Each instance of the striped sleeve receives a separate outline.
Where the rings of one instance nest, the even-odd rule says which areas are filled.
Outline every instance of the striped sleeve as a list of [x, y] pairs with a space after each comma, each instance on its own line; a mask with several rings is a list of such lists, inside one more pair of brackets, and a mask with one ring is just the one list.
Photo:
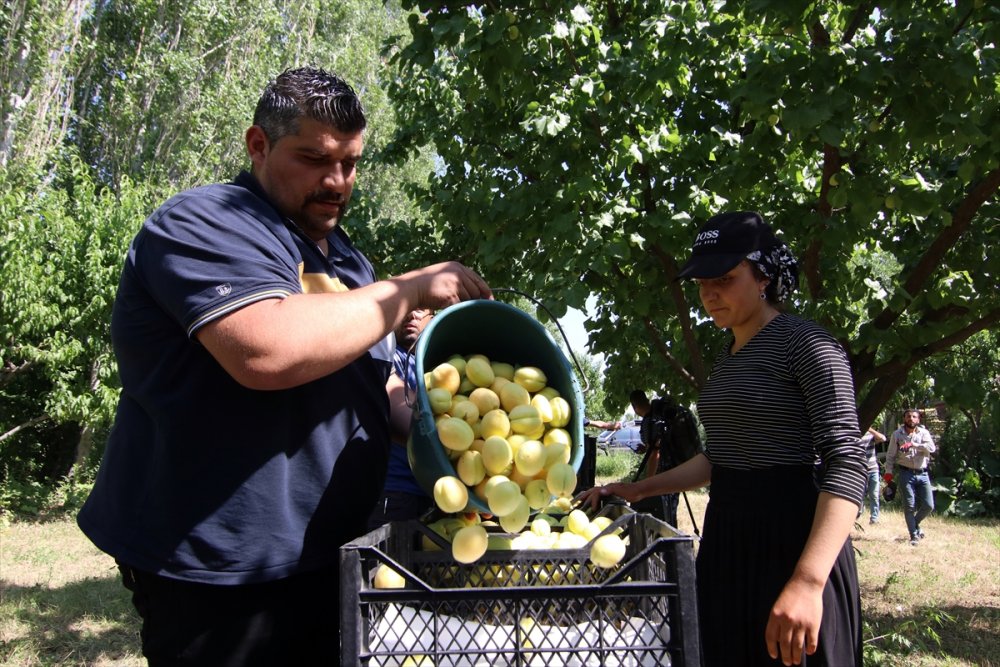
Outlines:
[[814, 446], [820, 460], [823, 473], [820, 482], [821, 490], [850, 500], [861, 506], [866, 484], [866, 457], [860, 438], [852, 376], [844, 350], [830, 334], [814, 323], [804, 320], [789, 338], [788, 358], [790, 368], [802, 391]]

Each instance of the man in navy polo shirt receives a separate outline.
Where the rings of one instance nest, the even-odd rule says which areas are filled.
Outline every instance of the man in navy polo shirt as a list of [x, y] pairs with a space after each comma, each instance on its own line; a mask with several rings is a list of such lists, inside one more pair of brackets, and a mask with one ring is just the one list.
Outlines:
[[402, 382], [392, 374], [392, 330], [415, 308], [437, 309], [468, 299], [493, 297], [476, 272], [450, 261], [381, 281], [339, 225], [352, 192], [366, 121], [359, 99], [344, 81], [317, 68], [285, 71], [266, 87], [244, 139], [253, 168], [230, 183], [197, 188], [174, 196], [149, 217], [129, 248], [112, 314], [112, 338], [123, 386], [115, 422], [93, 490], [77, 521], [96, 546], [115, 557], [142, 621], [143, 651], [151, 665], [272, 665], [339, 664], [338, 546], [365, 532], [366, 520], [380, 494], [388, 458], [390, 405], [404, 407]]

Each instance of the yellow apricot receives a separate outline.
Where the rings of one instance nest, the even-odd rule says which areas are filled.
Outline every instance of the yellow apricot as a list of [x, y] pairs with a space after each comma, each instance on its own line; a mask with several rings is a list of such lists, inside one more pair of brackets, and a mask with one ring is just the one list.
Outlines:
[[475, 403], [469, 400], [462, 400], [452, 406], [451, 415], [456, 418], [462, 419], [472, 426], [478, 422], [480, 415], [479, 410]]
[[377, 589], [392, 589], [405, 588], [406, 583], [405, 578], [396, 571], [386, 564], [382, 563], [377, 567], [374, 579], [374, 587]]
[[509, 444], [505, 438], [498, 436], [489, 436], [484, 442], [482, 454], [482, 459], [487, 473], [492, 475], [501, 474], [512, 464], [512, 451]]
[[513, 365], [503, 362], [493, 362], [491, 366], [494, 373], [495, 377], [502, 378], [509, 380], [513, 380], [515, 371]]
[[518, 471], [527, 477], [531, 477], [537, 474], [543, 469], [546, 459], [545, 446], [540, 442], [536, 440], [527, 440], [519, 447], [514, 459], [515, 466]]
[[471, 382], [478, 387], [489, 387], [495, 381], [495, 375], [491, 366], [488, 362], [478, 358], [467, 361], [466, 370], [466, 375]]
[[548, 398], [540, 394], [537, 394], [532, 397], [530, 404], [536, 409], [542, 422], [544, 423], [548, 423], [552, 421], [553, 415], [551, 405]]
[[542, 479], [537, 479], [529, 482], [524, 489], [524, 494], [531, 508], [537, 510], [541, 509], [548, 505], [553, 495], [549, 492], [546, 480]]
[[480, 424], [480, 435], [484, 440], [494, 436], [505, 437], [510, 434], [510, 423], [509, 418], [506, 412], [499, 409], [489, 411], [483, 415]]
[[495, 515], [502, 518], [515, 510], [523, 497], [521, 493], [520, 489], [516, 483], [508, 480], [495, 485], [489, 489], [487, 498], [490, 511]]
[[571, 408], [569, 403], [563, 397], [555, 397], [550, 399], [550, 405], [552, 412], [552, 420], [548, 423], [551, 427], [562, 428], [568, 425], [571, 415]]
[[463, 528], [456, 533], [452, 541], [452, 552], [454, 559], [462, 563], [472, 563], [479, 559], [486, 552], [488, 545], [488, 538], [486, 530], [480, 524]]
[[441, 388], [430, 388], [427, 393], [432, 412], [437, 415], [443, 414], [447, 412], [451, 409], [452, 401], [452, 395], [447, 389]]
[[525, 434], [537, 432], [539, 428], [543, 428], [543, 424], [536, 408], [528, 404], [523, 405], [516, 405], [510, 410], [508, 415], [511, 429], [515, 433]]
[[516, 507], [511, 511], [500, 517], [499, 523], [504, 530], [509, 533], [517, 533], [525, 527], [530, 516], [530, 508], [528, 502], [523, 496], [519, 494]]
[[470, 446], [475, 438], [475, 434], [471, 425], [463, 419], [455, 417], [449, 417], [440, 421], [437, 426], [438, 436], [443, 445], [449, 449], [461, 452], [467, 450]]
[[550, 493], [558, 498], [570, 498], [572, 495], [577, 483], [576, 474], [572, 466], [566, 463], [557, 463], [549, 468], [546, 478], [546, 482]]
[[551, 428], [546, 431], [542, 442], [547, 445], [557, 443], [561, 443], [571, 448], [572, 444], [572, 438], [567, 430], [560, 428]]
[[433, 489], [433, 495], [435, 502], [441, 511], [447, 513], [452, 513], [464, 510], [468, 503], [468, 490], [465, 484], [459, 478], [452, 476], [442, 476], [435, 483]]
[[458, 393], [459, 387], [461, 383], [461, 375], [455, 367], [448, 363], [442, 363], [435, 367], [431, 372], [431, 383], [432, 387], [438, 387], [446, 389], [453, 395]]
[[484, 466], [481, 453], [470, 449], [462, 453], [456, 464], [456, 469], [458, 476], [465, 485], [469, 486], [474, 486], [484, 479], [486, 473], [485, 466]]
[[530, 396], [527, 390], [520, 385], [514, 382], [509, 382], [501, 387], [499, 393], [501, 404], [504, 410], [511, 412], [513, 408], [519, 405], [530, 405]]
[[606, 568], [614, 567], [621, 561], [625, 554], [626, 550], [626, 546], [623, 540], [617, 535], [609, 534], [597, 538], [592, 544], [590, 554], [590, 560], [599, 567]]
[[500, 408], [500, 400], [498, 395], [490, 389], [486, 387], [477, 387], [470, 393], [469, 398], [477, 407], [480, 415], [484, 415], [492, 410]]
[[532, 366], [523, 366], [515, 370], [514, 374], [513, 381], [532, 393], [536, 392], [544, 388], [548, 382], [545, 373], [539, 368]]

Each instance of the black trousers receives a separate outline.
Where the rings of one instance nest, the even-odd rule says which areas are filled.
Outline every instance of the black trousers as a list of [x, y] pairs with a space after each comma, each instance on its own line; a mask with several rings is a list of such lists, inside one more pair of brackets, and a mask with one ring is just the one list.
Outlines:
[[180, 581], [140, 571], [119, 563], [124, 586], [132, 592], [132, 601], [142, 620], [142, 649], [150, 667], [182, 666], [229, 667], [273, 667], [279, 665], [339, 665], [339, 572], [336, 566], [271, 582], [233, 586], [222, 586]]

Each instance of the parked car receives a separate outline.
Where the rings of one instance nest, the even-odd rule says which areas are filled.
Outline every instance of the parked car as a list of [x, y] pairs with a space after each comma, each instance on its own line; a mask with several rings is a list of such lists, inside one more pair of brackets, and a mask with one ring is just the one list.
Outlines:
[[639, 420], [629, 422], [625, 422], [621, 429], [604, 431], [597, 436], [597, 447], [608, 453], [611, 449], [620, 449], [625, 448], [637, 453], [640, 449], [642, 444], [640, 435]]

